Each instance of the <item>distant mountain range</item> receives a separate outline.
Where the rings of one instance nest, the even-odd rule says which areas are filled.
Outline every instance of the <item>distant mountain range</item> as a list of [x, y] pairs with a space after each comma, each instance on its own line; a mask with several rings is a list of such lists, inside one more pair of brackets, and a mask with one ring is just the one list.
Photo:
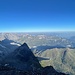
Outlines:
[[[74, 38], [75, 36], [74, 32], [70, 33], [72, 32], [68, 33], [68, 32], [63, 33], [59, 32], [61, 33], [0, 33], [0, 39], [1, 41], [5, 39], [14, 40], [12, 41], [16, 42], [20, 44], [23, 44], [25, 41], [27, 43], [29, 47], [32, 47], [44, 45], [45, 47], [45, 45], [52, 46], [56, 46], [57, 45], [65, 47], [75, 47], [75, 42], [74, 44], [75, 40]], [[66, 38], [66, 36], [67, 36], [67, 37]], [[12, 44], [13, 44], [13, 43], [12, 42]]]
[[[72, 35], [69, 34], [63, 35], [63, 37], [61, 32], [59, 36], [59, 32], [58, 34], [50, 33], [52, 34], [48, 33], [34, 33], [36, 34], [32, 33], [0, 33], [0, 62], [2, 62], [1, 67], [6, 68], [13, 69], [11, 68], [19, 69], [17, 70], [15, 70], [15, 74], [13, 75], [17, 74], [18, 75], [17, 72], [19, 72], [19, 70], [22, 70], [24, 73], [26, 69], [27, 69], [26, 73], [27, 72], [28, 74], [29, 70], [33, 70], [31, 69], [33, 65], [30, 65], [33, 63], [36, 68], [42, 68], [41, 70], [44, 71], [43, 66], [44, 67], [47, 69], [46, 67], [48, 67], [48, 68], [53, 66], [56, 71], [65, 73], [66, 74], [75, 75], [75, 56], [74, 58], [75, 54], [75, 34], [74, 36], [71, 32]], [[40, 71], [38, 72], [42, 73]], [[67, 35], [67, 37], [65, 36]], [[39, 60], [39, 62], [37, 61]], [[42, 65], [43, 67], [41, 67]], [[7, 75], [9, 75], [8, 73]], [[38, 60], [37, 59], [38, 57]], [[37, 66], [38, 64], [38, 67]]]

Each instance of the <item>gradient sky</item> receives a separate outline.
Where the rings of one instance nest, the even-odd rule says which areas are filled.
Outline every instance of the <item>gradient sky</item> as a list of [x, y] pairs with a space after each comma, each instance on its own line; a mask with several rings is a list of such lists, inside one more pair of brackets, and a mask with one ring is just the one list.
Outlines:
[[35, 32], [55, 31], [75, 31], [75, 0], [0, 0], [0, 32], [33, 32], [37, 31]]

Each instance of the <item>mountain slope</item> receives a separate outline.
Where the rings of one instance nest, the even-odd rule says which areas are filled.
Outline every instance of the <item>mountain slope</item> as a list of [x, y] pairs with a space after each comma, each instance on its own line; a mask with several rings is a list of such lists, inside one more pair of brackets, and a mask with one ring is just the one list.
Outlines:
[[47, 66], [43, 68], [40, 64], [39, 62], [32, 52], [29, 48], [27, 44], [25, 43], [19, 47], [14, 51], [6, 57], [4, 58], [1, 65], [0, 66], [0, 75], [68, 75], [60, 72], [58, 72], [51, 66]]
[[24, 44], [19, 47], [13, 52], [6, 57], [3, 61], [4, 61], [4, 64], [7, 64], [5, 63], [9, 64], [9, 65], [21, 70], [32, 70], [34, 66], [34, 68], [40, 68], [41, 66], [38, 61], [37, 59], [33, 54], [25, 42]]
[[0, 44], [4, 47], [6, 47], [9, 51], [10, 52], [11, 52], [20, 46], [20, 44], [12, 40], [10, 40], [6, 38], [7, 39], [5, 39], [1, 41], [0, 40]]
[[54, 49], [50, 49], [44, 50], [44, 51], [40, 53], [36, 53], [35, 55], [39, 57], [41, 57], [50, 58], [47, 60], [42, 60], [40, 61], [41, 65], [45, 67], [46, 66], [50, 66], [51, 65], [52, 66], [58, 71], [67, 73], [71, 75], [75, 75], [75, 56], [74, 58], [75, 54], [75, 49], [67, 48], [52, 48]]

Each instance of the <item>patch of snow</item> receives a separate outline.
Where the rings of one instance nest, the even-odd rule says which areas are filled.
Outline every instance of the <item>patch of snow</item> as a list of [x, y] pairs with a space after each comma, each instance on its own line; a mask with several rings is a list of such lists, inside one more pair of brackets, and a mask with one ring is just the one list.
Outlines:
[[6, 64], [3, 66], [8, 66], [10, 64]]
[[33, 48], [36, 48], [38, 46], [33, 46]]
[[71, 45], [67, 45], [67, 47], [71, 47]]
[[13, 42], [9, 44], [13, 45], [22, 46], [20, 44]]

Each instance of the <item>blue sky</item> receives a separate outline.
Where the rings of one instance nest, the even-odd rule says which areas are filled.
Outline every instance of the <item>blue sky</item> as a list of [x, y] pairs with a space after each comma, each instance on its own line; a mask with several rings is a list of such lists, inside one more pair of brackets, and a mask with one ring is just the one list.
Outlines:
[[0, 0], [0, 32], [43, 32], [47, 31], [45, 32], [54, 31], [75, 31], [75, 0]]

